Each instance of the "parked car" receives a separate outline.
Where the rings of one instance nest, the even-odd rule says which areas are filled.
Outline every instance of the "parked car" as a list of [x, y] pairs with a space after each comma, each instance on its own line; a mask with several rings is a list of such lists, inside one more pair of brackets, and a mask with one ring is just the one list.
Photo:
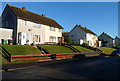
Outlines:
[[117, 50], [113, 51], [111, 55], [114, 56], [120, 56], [120, 50]]

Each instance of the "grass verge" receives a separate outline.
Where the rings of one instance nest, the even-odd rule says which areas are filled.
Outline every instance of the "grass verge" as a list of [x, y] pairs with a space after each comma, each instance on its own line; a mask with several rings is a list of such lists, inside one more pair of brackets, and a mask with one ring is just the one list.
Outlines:
[[[2, 45], [3, 48], [11, 55], [24, 55], [37, 54], [42, 54], [42, 52], [38, 49], [35, 47], [28, 45]], [[7, 62], [7, 61], [4, 57], [3, 58], [1, 54], [2, 54], [1, 52], [0, 56], [1, 60], [0, 58], [0, 64], [4, 65], [5, 64], [9, 64], [22, 63], [35, 62], [39, 60], [33, 60], [19, 61]]]
[[91, 50], [80, 46], [76, 46], [72, 45], [73, 47], [82, 52], [95, 52]]
[[24, 55], [37, 54], [42, 54], [42, 52], [38, 49], [35, 47], [28, 45], [2, 45], [3, 48], [11, 55]]
[[66, 46], [53, 45], [37, 45], [39, 46], [46, 50], [48, 52], [52, 54], [61, 53], [74, 53], [74, 51], [69, 48], [65, 47]]
[[115, 50], [117, 49], [105, 47], [98, 47], [98, 49], [102, 50], [102, 53], [109, 55]]

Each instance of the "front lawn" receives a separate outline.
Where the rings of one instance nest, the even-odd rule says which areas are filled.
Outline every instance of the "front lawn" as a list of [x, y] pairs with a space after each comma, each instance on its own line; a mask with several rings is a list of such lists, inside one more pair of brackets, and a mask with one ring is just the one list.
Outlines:
[[98, 49], [102, 50], [102, 53], [106, 54], [110, 54], [109, 55], [115, 50], [117, 49], [105, 47], [98, 47]]
[[[11, 55], [28, 55], [32, 54], [30, 55], [35, 54], [42, 54], [42, 52], [38, 49], [35, 47], [28, 45], [2, 45], [3, 48]], [[11, 62], [7, 62], [7, 60], [3, 57], [1, 56], [3, 55], [0, 55], [0, 59], [1, 63], [0, 64], [11, 64], [18, 63], [22, 63], [35, 62], [39, 60], [33, 60], [19, 61], [14, 61], [10, 63]]]
[[72, 45], [73, 47], [82, 52], [95, 52], [91, 50], [80, 46], [76, 46]]
[[28, 45], [4, 45], [2, 46], [9, 54], [14, 55], [24, 55], [37, 54], [42, 54], [42, 52], [38, 49], [35, 47]]
[[69, 48], [65, 47], [66, 46], [53, 45], [37, 45], [39, 46], [46, 50], [48, 52], [52, 54], [61, 53], [74, 53], [74, 51]]

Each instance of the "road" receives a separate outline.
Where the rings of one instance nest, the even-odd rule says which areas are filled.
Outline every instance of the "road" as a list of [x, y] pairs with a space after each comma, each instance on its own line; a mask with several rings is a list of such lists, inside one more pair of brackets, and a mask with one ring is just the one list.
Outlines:
[[120, 62], [120, 57], [103, 57], [105, 58], [101, 57], [103, 58], [95, 58], [91, 59], [93, 58], [87, 60], [83, 60], [71, 62], [67, 62], [59, 64], [45, 66], [37, 67], [26, 69], [16, 70], [10, 71], [6, 71], [2, 72], [2, 78], [5, 79], [50, 79], [54, 80], [65, 79], [82, 79], [91, 80], [91, 81], [95, 79], [113, 79], [115, 80], [119, 78], [120, 74], [120, 68], [119, 64], [120, 66], [119, 60]]

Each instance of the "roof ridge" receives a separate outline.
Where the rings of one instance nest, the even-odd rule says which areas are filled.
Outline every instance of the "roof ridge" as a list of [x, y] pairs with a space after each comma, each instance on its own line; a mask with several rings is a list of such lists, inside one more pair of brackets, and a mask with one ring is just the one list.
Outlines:
[[93, 34], [97, 36], [94, 32], [89, 29], [85, 28], [87, 27], [83, 27], [80, 25], [76, 25], [76, 26], [81, 28], [88, 33], [89, 33]]
[[111, 36], [106, 33], [103, 32], [102, 34], [104, 34], [111, 38], [112, 40], [113, 38]]
[[37, 23], [46, 25], [51, 26], [57, 28], [63, 29], [63, 26], [62, 28], [60, 24], [59, 24], [53, 19], [43, 16], [33, 12], [26, 10], [20, 8], [9, 4], [6, 5], [11, 9], [11, 12], [12, 10], [14, 14], [18, 17], [25, 19], [29, 21], [36, 22]]

